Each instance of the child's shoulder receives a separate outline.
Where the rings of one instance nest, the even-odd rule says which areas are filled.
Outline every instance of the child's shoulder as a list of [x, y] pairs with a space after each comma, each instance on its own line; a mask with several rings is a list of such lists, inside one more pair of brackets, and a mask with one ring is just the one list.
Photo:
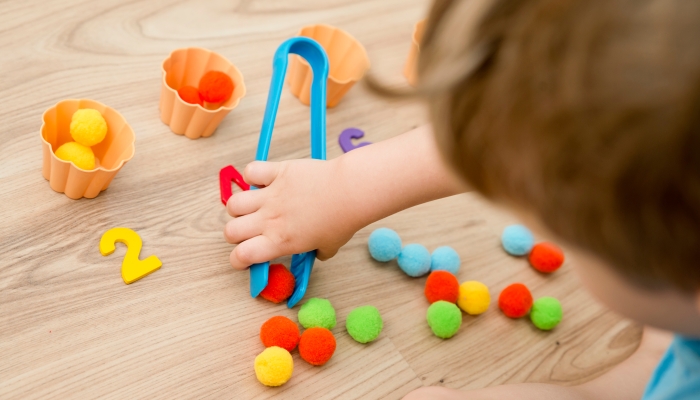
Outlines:
[[643, 400], [670, 399], [700, 399], [700, 338], [693, 338], [676, 335], [673, 341], [654, 372], [644, 393]]

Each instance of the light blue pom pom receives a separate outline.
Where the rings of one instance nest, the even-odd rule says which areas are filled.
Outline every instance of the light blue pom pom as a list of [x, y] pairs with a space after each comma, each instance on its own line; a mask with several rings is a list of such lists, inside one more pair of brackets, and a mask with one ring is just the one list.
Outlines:
[[530, 231], [523, 225], [510, 225], [504, 229], [501, 239], [502, 240], [502, 244], [506, 252], [515, 256], [523, 256], [528, 254], [534, 245], [534, 237]]
[[429, 272], [431, 265], [431, 256], [429, 251], [423, 246], [419, 244], [409, 244], [402, 249], [398, 257], [398, 266], [408, 275], [414, 277], [419, 277]]
[[370, 234], [368, 242], [369, 252], [374, 259], [381, 262], [387, 262], [399, 256], [402, 248], [402, 243], [398, 234], [393, 230], [386, 228], [380, 228], [375, 230]]
[[460, 267], [461, 261], [458, 253], [452, 248], [448, 246], [441, 246], [434, 250], [431, 256], [431, 271], [440, 270], [444, 270], [456, 275]]

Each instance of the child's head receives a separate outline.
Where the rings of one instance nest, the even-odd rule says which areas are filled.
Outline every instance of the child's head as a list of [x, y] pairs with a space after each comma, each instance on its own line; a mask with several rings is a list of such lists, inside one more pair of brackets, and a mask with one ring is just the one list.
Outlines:
[[[435, 2], [427, 24], [418, 66], [419, 91], [426, 94], [439, 145], [450, 162], [471, 187], [493, 201], [503, 204], [565, 241], [599, 265], [605, 265], [597, 279], [614, 282], [613, 269], [621, 279], [618, 283], [639, 291], [637, 302], [653, 293], [677, 296], [678, 303], [664, 303], [666, 307], [690, 306], [682, 317], [694, 319], [693, 325], [679, 325], [618, 304], [621, 300], [598, 293], [610, 306], [640, 320], [674, 330], [700, 334], [698, 313], [700, 280], [700, 2], [687, 1], [587, 0], [450, 0]], [[596, 269], [578, 260], [584, 275]], [[632, 308], [646, 305], [629, 303]]]

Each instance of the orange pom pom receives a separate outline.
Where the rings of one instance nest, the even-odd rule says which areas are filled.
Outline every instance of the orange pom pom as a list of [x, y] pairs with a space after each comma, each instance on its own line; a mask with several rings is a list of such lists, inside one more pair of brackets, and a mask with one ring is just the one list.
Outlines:
[[532, 296], [528, 288], [524, 285], [520, 283], [514, 283], [503, 289], [499, 296], [499, 307], [505, 315], [511, 318], [519, 318], [525, 316], [531, 309], [533, 302]]
[[203, 100], [210, 103], [220, 103], [229, 99], [234, 91], [234, 84], [231, 78], [225, 73], [218, 71], [209, 71], [200, 79], [199, 86], [199, 92]]
[[319, 366], [325, 364], [332, 356], [336, 348], [336, 342], [332, 333], [327, 329], [318, 327], [314, 327], [303, 332], [299, 344], [299, 354], [304, 360], [313, 365]]
[[529, 260], [532, 266], [537, 270], [544, 273], [550, 273], [555, 271], [560, 268], [564, 261], [564, 252], [556, 245], [549, 242], [543, 242], [535, 245], [532, 249], [529, 256]]
[[181, 99], [187, 103], [192, 104], [196, 104], [203, 105], [203, 102], [198, 90], [198, 89], [192, 86], [182, 86], [177, 92]]
[[442, 270], [433, 271], [427, 278], [424, 293], [427, 299], [431, 304], [437, 301], [442, 300], [453, 303], [457, 302], [459, 295], [459, 283], [456, 277], [450, 272]]
[[260, 338], [265, 347], [277, 346], [285, 349], [290, 352], [296, 347], [300, 339], [300, 332], [297, 324], [292, 321], [288, 318], [283, 316], [274, 316], [268, 320], [262, 325], [260, 333]]
[[274, 303], [279, 303], [289, 298], [293, 293], [295, 286], [295, 276], [282, 264], [273, 264], [269, 266], [268, 281], [268, 285], [260, 292], [261, 297]]

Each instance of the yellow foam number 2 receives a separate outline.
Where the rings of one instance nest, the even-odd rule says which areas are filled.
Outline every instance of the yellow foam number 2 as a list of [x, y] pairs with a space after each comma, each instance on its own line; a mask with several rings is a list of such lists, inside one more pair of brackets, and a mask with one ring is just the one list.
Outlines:
[[142, 240], [136, 232], [128, 228], [119, 227], [113, 228], [104, 233], [100, 241], [99, 248], [102, 255], [105, 256], [112, 254], [116, 248], [115, 243], [118, 242], [124, 243], [127, 247], [127, 251], [123, 259], [121, 272], [124, 283], [129, 284], [155, 271], [161, 267], [162, 263], [157, 256], [153, 255], [143, 260], [139, 260], [139, 256], [142, 246]]

